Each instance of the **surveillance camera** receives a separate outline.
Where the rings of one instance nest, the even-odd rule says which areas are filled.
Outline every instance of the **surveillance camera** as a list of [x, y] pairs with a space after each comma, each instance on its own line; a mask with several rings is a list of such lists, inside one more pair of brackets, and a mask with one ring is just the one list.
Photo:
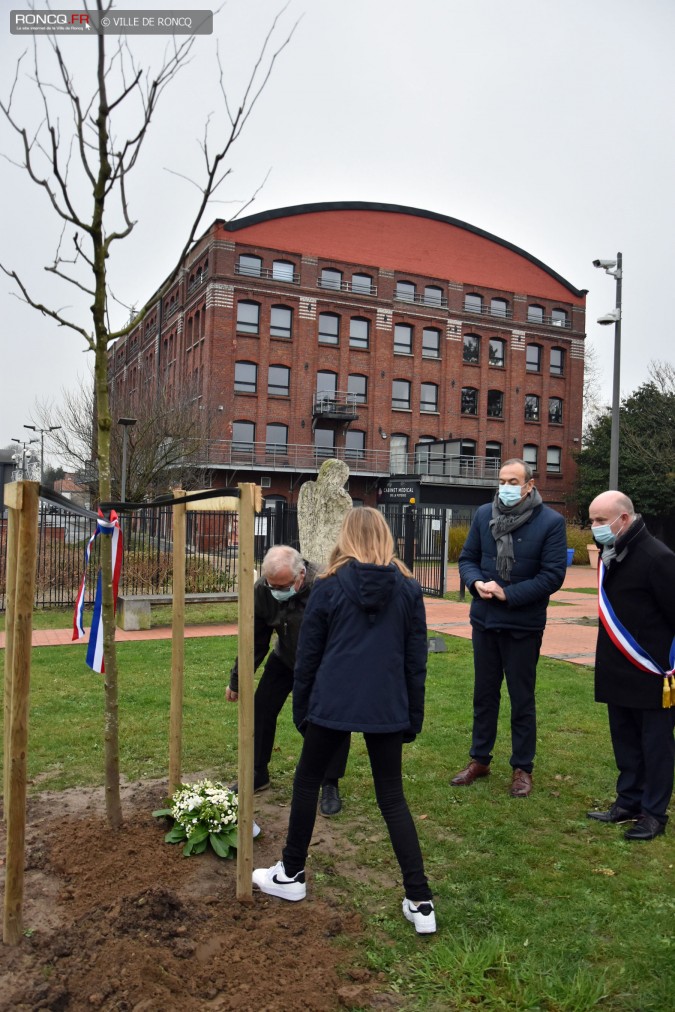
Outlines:
[[593, 266], [597, 268], [609, 269], [613, 268], [617, 266], [617, 261], [614, 259], [597, 259], [593, 261]]
[[601, 325], [609, 325], [615, 323], [619, 321], [621, 317], [620, 311], [617, 309], [614, 310], [598, 318], [597, 323]]

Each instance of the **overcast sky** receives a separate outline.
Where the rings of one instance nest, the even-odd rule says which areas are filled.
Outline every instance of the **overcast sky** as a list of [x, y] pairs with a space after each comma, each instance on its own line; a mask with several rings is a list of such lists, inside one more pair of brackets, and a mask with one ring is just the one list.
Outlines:
[[[646, 379], [650, 360], [675, 361], [671, 327], [664, 310], [673, 283], [675, 144], [675, 2], [669, 0], [503, 0], [291, 0], [280, 21], [283, 31], [302, 18], [229, 162], [233, 172], [203, 222], [202, 232], [214, 217], [230, 217], [271, 172], [263, 190], [246, 213], [312, 201], [367, 200], [415, 206], [455, 217], [519, 245], [578, 287], [587, 289], [587, 333], [596, 350], [604, 400], [611, 399], [614, 327], [598, 327], [595, 319], [615, 306], [615, 281], [591, 265], [594, 258], [624, 257], [621, 390], [625, 395]], [[165, 277], [183, 243], [197, 196], [196, 189], [170, 171], [196, 176], [202, 127], [207, 116], [222, 117], [214, 41], [219, 38], [229, 96], [235, 106], [270, 21], [282, 6], [269, 0], [230, 0], [216, 18], [214, 36], [197, 38], [193, 61], [165, 94], [142, 160], [130, 181], [130, 210], [139, 223], [131, 239], [117, 245], [111, 267], [116, 292], [127, 305], [140, 305]], [[37, 400], [58, 399], [60, 390], [87, 373], [83, 339], [57, 327], [14, 298], [10, 281], [0, 274], [0, 447], [25, 434]], [[90, 327], [70, 288], [57, 284], [42, 268], [52, 262], [59, 229], [47, 200], [15, 166], [0, 158], [0, 261], [20, 273], [36, 296]], [[7, 97], [17, 60], [28, 40], [8, 34], [9, 10], [21, 8], [20, 0], [2, 0], [0, 92]], [[85, 90], [91, 90], [92, 37], [65, 40], [64, 50]], [[156, 67], [166, 40], [138, 36], [129, 40], [140, 60]], [[179, 10], [188, 3], [119, 0], [119, 10]], [[39, 106], [25, 89], [16, 98], [26, 121], [38, 122]], [[16, 139], [4, 122], [0, 123], [0, 152], [17, 156]]]

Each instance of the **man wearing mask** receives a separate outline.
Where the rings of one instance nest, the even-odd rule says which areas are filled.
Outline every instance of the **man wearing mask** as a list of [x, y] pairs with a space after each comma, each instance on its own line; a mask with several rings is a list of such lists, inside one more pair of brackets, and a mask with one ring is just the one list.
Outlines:
[[665, 832], [668, 805], [673, 791], [675, 752], [675, 679], [668, 677], [675, 665], [675, 554], [668, 547], [649, 534], [640, 515], [635, 513], [631, 500], [619, 491], [606, 491], [594, 499], [589, 508], [593, 536], [603, 552], [599, 564], [599, 622], [595, 670], [595, 700], [607, 704], [611, 738], [618, 772], [616, 799], [608, 811], [588, 811], [589, 818], [608, 823], [636, 823], [623, 833], [628, 840], [648, 841]]
[[[317, 573], [317, 569], [290, 546], [280, 545], [269, 549], [263, 560], [261, 574], [254, 587], [254, 671], [258, 668], [267, 655], [272, 634], [277, 633], [274, 648], [268, 657], [254, 697], [254, 792], [258, 793], [270, 787], [269, 766], [274, 744], [278, 716], [293, 687], [293, 677], [299, 633], [309, 595]], [[342, 807], [338, 782], [344, 776], [349, 750], [349, 738], [338, 752], [328, 768], [322, 787], [320, 805], [321, 815], [330, 816], [338, 814]], [[238, 657], [232, 669], [226, 695], [227, 702], [236, 702], [238, 698]]]
[[474, 658], [473, 730], [469, 764], [450, 781], [453, 786], [466, 786], [489, 774], [493, 747], [496, 739], [502, 681], [505, 676], [511, 705], [512, 771], [511, 796], [528, 797], [532, 789], [532, 774], [536, 745], [536, 716], [535, 693], [536, 672], [550, 595], [562, 587], [567, 565], [565, 518], [543, 504], [528, 464], [519, 458], [505, 461], [499, 472], [499, 487], [493, 501], [478, 509], [459, 559], [459, 574], [473, 596], [470, 612]]

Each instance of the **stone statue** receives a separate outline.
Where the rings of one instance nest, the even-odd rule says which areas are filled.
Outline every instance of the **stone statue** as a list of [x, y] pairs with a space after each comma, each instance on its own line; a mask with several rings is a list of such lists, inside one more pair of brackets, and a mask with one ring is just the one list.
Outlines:
[[316, 481], [307, 481], [301, 487], [298, 499], [298, 524], [300, 544], [300, 551], [304, 558], [318, 565], [326, 565], [331, 551], [335, 544], [346, 512], [352, 508], [352, 499], [343, 487], [349, 476], [349, 469], [347, 463], [331, 457], [322, 464]]

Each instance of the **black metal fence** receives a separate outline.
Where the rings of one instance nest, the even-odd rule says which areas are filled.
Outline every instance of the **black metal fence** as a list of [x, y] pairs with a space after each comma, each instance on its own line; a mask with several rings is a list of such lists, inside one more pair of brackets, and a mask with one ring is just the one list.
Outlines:
[[[96, 527], [96, 521], [41, 502], [39, 516], [35, 608], [73, 607], [82, 578], [86, 546]], [[171, 594], [173, 583], [173, 508], [161, 506], [138, 510], [121, 518], [124, 540], [124, 554], [120, 590], [124, 594]], [[187, 513], [186, 552], [186, 592], [191, 593], [233, 592], [237, 587], [238, 535], [238, 513], [202, 511]], [[427, 595], [442, 596], [445, 588], [445, 571], [447, 556], [447, 532], [446, 511], [438, 508], [397, 506], [380, 507], [393, 532], [398, 554], [409, 565]], [[255, 566], [259, 571], [265, 552], [275, 544], [289, 544], [299, 549], [297, 508], [279, 501], [255, 517], [254, 536]], [[0, 519], [0, 612], [6, 608], [5, 593], [7, 522]], [[100, 539], [95, 539], [88, 570], [85, 605], [93, 604]]]

